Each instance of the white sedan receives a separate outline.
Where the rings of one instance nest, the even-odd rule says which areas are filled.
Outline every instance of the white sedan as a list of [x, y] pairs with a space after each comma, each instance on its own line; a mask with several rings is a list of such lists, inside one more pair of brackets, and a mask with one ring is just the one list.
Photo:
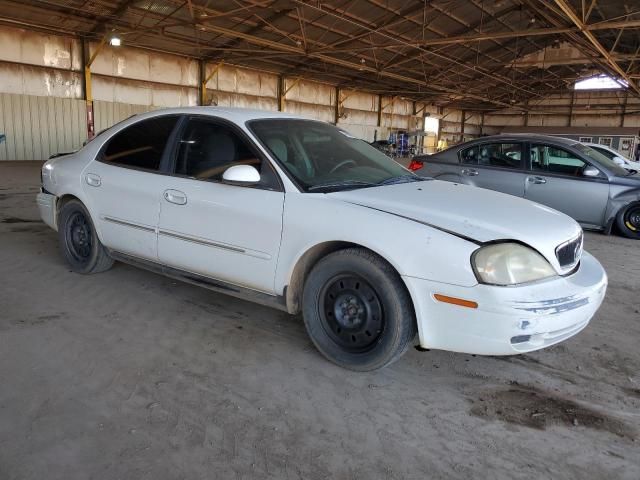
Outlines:
[[629, 171], [640, 172], [640, 162], [634, 161], [629, 159], [619, 152], [608, 146], [594, 143], [584, 143], [584, 145], [592, 148], [617, 164]]
[[421, 347], [490, 355], [507, 355], [536, 350], [559, 342], [583, 330], [602, 303], [607, 284], [606, 274], [595, 258], [582, 250], [582, 229], [572, 218], [544, 206], [504, 194], [416, 176], [368, 144], [331, 125], [286, 114], [225, 108], [197, 107], [157, 111], [131, 117], [97, 136], [78, 152], [47, 161], [42, 170], [42, 191], [36, 198], [43, 220], [58, 232], [62, 252], [74, 271], [85, 274], [105, 271], [116, 259], [211, 289], [303, 315], [309, 335], [320, 352], [331, 361], [354, 370], [371, 370], [390, 364], [409, 347], [417, 331]]

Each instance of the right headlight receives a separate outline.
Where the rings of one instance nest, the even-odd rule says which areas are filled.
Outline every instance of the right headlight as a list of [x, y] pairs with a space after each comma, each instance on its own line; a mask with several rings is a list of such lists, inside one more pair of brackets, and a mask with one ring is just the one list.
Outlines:
[[472, 257], [472, 264], [479, 281], [483, 283], [502, 286], [522, 284], [547, 278], [557, 274], [546, 259], [533, 249], [515, 242], [504, 242], [485, 246], [476, 251]]

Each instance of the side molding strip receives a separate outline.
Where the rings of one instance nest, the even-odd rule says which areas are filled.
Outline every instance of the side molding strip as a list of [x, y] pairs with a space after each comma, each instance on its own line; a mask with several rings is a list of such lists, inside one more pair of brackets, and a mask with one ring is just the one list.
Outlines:
[[108, 222], [141, 230], [155, 233], [155, 228], [133, 223], [128, 222], [111, 217], [103, 216], [103, 220]]
[[215, 242], [210, 240], [192, 236], [172, 231], [164, 230], [160, 229], [158, 233], [163, 236], [193, 243], [199, 245], [226, 250], [265, 260], [271, 260], [272, 256], [264, 252], [244, 248], [233, 245]]
[[240, 253], [248, 253], [244, 249], [237, 247], [213, 242], [197, 238], [176, 233], [164, 230], [159, 230], [160, 235], [166, 236], [202, 245], [228, 250]]

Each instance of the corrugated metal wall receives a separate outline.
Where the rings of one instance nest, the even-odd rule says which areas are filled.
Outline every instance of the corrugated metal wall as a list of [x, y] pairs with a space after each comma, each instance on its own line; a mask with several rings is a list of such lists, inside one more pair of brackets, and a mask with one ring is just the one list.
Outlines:
[[157, 109], [162, 107], [147, 105], [135, 105], [123, 103], [100, 101], [94, 101], [94, 120], [95, 132], [97, 133], [133, 115]]
[[[462, 133], [462, 111], [434, 105], [415, 105], [419, 115], [413, 115], [414, 103], [404, 99], [344, 89], [337, 100], [335, 87], [307, 79], [297, 80], [294, 72], [283, 81], [287, 94], [284, 103], [285, 111], [330, 122], [334, 121], [338, 101], [339, 125], [358, 137], [368, 140], [388, 138], [389, 133], [402, 129], [420, 130], [424, 113], [440, 119], [441, 137], [450, 143], [500, 131], [501, 127], [510, 125], [585, 126], [640, 126], [640, 100], [622, 90], [598, 92], [585, 91], [553, 95], [531, 102], [529, 115], [515, 109], [488, 112], [483, 116], [477, 113], [466, 112]], [[0, 26], [0, 91], [4, 94], [0, 114], [0, 133], [7, 135], [7, 142], [0, 145], [0, 159], [46, 159], [50, 154], [78, 148], [86, 137], [82, 83], [81, 41], [77, 38], [44, 34], [14, 27]], [[92, 64], [95, 125], [97, 132], [133, 114], [163, 107], [197, 105], [198, 99], [199, 66], [196, 60], [174, 55], [126, 47], [115, 48], [106, 45]], [[279, 78], [276, 74], [223, 64], [208, 63], [205, 68], [207, 75], [214, 72], [207, 84], [207, 104], [277, 110]], [[384, 107], [378, 124], [378, 102]], [[98, 43], [92, 42], [90, 50], [94, 51]]]
[[0, 160], [45, 160], [52, 154], [73, 151], [79, 148], [86, 139], [86, 109], [84, 101], [70, 98], [48, 97], [0, 93], [0, 134], [4, 134], [6, 138], [4, 142], [0, 144]]

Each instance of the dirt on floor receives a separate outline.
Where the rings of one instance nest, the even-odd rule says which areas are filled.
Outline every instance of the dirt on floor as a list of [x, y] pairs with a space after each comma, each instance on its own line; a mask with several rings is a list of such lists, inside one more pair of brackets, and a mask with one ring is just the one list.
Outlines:
[[39, 180], [38, 164], [0, 164], [0, 479], [223, 479], [260, 478], [295, 479], [470, 479], [640, 479], [640, 242], [597, 234], [586, 234], [586, 248], [604, 264], [611, 281], [604, 305], [586, 330], [564, 343], [539, 352], [511, 357], [484, 357], [436, 351], [411, 351], [391, 367], [371, 373], [354, 373], [330, 364], [315, 351], [299, 318], [120, 264], [100, 275], [84, 276], [70, 272], [58, 251], [56, 234], [39, 221], [35, 201]]

